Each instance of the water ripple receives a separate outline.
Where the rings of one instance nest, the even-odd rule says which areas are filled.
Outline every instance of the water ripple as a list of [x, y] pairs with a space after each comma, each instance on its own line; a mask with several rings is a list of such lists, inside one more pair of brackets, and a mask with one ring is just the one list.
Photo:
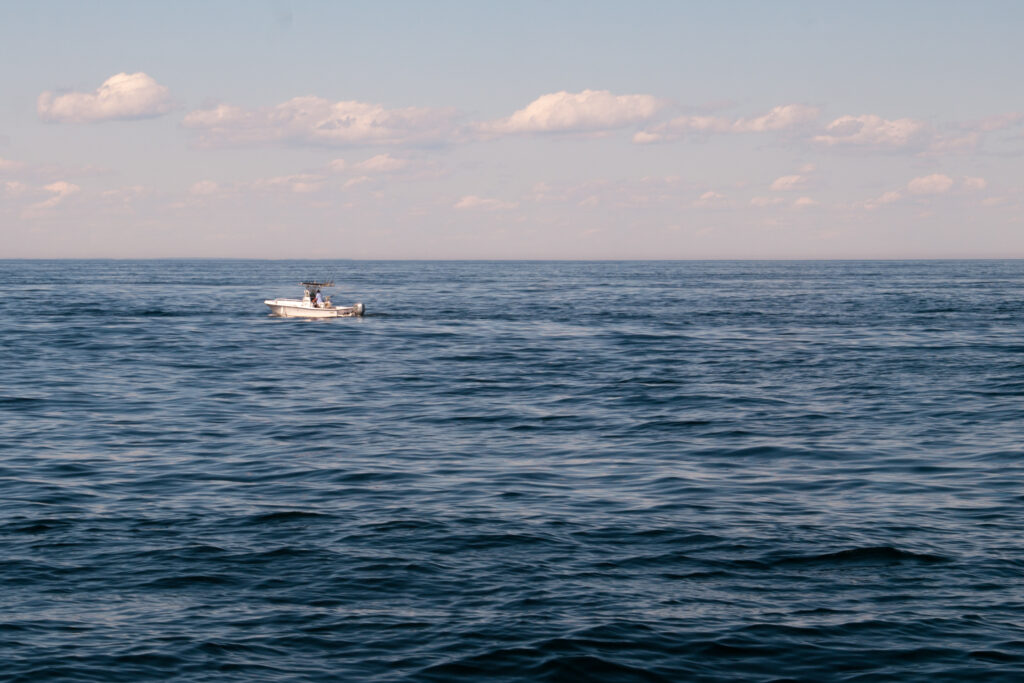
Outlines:
[[[0, 643], [4, 680], [353, 680], [406, 681], [1019, 680], [1024, 669], [1024, 628], [1020, 627], [1024, 464], [1019, 425], [1024, 417], [1024, 264], [1017, 262], [576, 263], [140, 261], [0, 261], [0, 580]], [[268, 318], [261, 300], [294, 291], [294, 281], [323, 271], [346, 273], [336, 300], [364, 300], [372, 313], [364, 318], [312, 322]], [[61, 299], [60, 311], [39, 310], [40, 295]]]

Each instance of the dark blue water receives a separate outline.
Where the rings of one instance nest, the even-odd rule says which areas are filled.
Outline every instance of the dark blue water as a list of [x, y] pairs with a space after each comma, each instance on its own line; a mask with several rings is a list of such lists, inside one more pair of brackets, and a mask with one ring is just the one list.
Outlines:
[[[481, 262], [0, 261], [0, 675], [3, 680], [360, 681], [1020, 680], [1024, 664], [1024, 262], [811, 262], [487, 263]], [[298, 279], [333, 274], [340, 282], [336, 303], [365, 302], [367, 318], [318, 321], [270, 319], [262, 299], [296, 294]]]

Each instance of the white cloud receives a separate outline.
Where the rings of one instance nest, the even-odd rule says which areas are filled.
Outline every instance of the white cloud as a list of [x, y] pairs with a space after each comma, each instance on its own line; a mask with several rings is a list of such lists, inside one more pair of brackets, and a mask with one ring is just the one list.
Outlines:
[[414, 107], [388, 109], [381, 105], [354, 101], [333, 102], [316, 96], [297, 97], [275, 106], [248, 110], [230, 105], [220, 105], [212, 109], [192, 111], [184, 117], [182, 126], [199, 131], [202, 143], [212, 145], [220, 144], [235, 145], [260, 144], [283, 142], [323, 145], [399, 144], [437, 142], [451, 137], [457, 112], [450, 108], [441, 109]]
[[589, 132], [609, 130], [647, 121], [657, 112], [661, 105], [658, 99], [650, 95], [615, 95], [608, 91], [585, 90], [578, 93], [560, 92], [543, 95], [509, 117], [477, 125], [478, 130], [486, 134], [544, 133], [554, 132]]
[[864, 202], [863, 206], [868, 210], [875, 210], [881, 206], [891, 204], [901, 200], [903, 198], [903, 194], [898, 191], [889, 191], [884, 193], [880, 196], [874, 199]]
[[772, 191], [790, 191], [800, 189], [807, 185], [808, 179], [802, 175], [788, 175], [777, 178], [771, 185]]
[[638, 131], [632, 138], [633, 142], [639, 144], [649, 144], [662, 141], [664, 136], [660, 134], [646, 131]]
[[757, 132], [776, 131], [788, 129], [811, 122], [817, 119], [819, 112], [817, 108], [799, 104], [776, 106], [764, 115], [751, 119], [739, 119], [732, 126], [736, 132]]
[[693, 206], [698, 207], [704, 207], [723, 206], [727, 201], [727, 197], [720, 193], [713, 191], [705, 191], [697, 200], [693, 202]]
[[45, 186], [44, 189], [53, 194], [50, 198], [34, 204], [28, 207], [27, 213], [42, 211], [53, 208], [62, 202], [68, 197], [80, 191], [80, 187], [71, 183], [64, 181], [59, 181]]
[[789, 104], [774, 107], [763, 115], [751, 118], [731, 119], [719, 116], [698, 115], [677, 117], [667, 122], [656, 125], [639, 132], [633, 138], [634, 143], [643, 144], [671, 140], [687, 134], [736, 133], [754, 133], [789, 130], [801, 127], [816, 120], [820, 111], [815, 107], [799, 104]]
[[100, 193], [99, 202], [96, 206], [97, 210], [113, 214], [133, 214], [139, 201], [151, 195], [153, 189], [142, 185], [132, 185], [106, 190]]
[[938, 155], [970, 153], [983, 145], [990, 134], [1016, 126], [1024, 120], [1024, 114], [1011, 113], [988, 117], [974, 121], [951, 124], [940, 131], [923, 121], [907, 118], [888, 120], [875, 115], [843, 116], [833, 121], [826, 129], [826, 133], [814, 137], [815, 142], [829, 146], [858, 147], [879, 150], [906, 150], [921, 154]]
[[362, 175], [360, 176], [354, 177], [346, 181], [343, 186], [346, 189], [371, 181], [370, 177], [366, 175]]
[[410, 162], [406, 159], [395, 158], [387, 154], [380, 154], [366, 160], [357, 164], [356, 168], [360, 169], [367, 172], [384, 173], [388, 173], [398, 171], [406, 168]]
[[811, 198], [806, 196], [804, 196], [797, 199], [793, 202], [793, 207], [798, 209], [807, 208], [818, 205], [818, 202]]
[[930, 127], [924, 122], [908, 118], [888, 120], [875, 115], [868, 114], [857, 116], [845, 115], [834, 120], [826, 128], [827, 134], [818, 135], [813, 138], [815, 142], [829, 146], [857, 146], [879, 148], [901, 148], [925, 144], [931, 135]]
[[954, 183], [953, 179], [943, 174], [933, 174], [931, 175], [915, 178], [908, 182], [907, 189], [914, 194], [941, 194], [950, 190]]
[[24, 168], [25, 164], [22, 162], [0, 158], [0, 173], [6, 173], [20, 170]]
[[136, 119], [156, 117], [169, 112], [173, 107], [168, 88], [157, 83], [153, 78], [141, 72], [131, 74], [120, 73], [109, 78], [93, 93], [75, 92], [58, 95], [48, 91], [41, 94], [37, 102], [37, 114], [43, 121], [62, 123], [85, 123], [119, 119]]
[[455, 209], [466, 210], [474, 209], [491, 211], [512, 209], [516, 207], [517, 203], [504, 201], [491, 198], [484, 198], [474, 195], [468, 195], [463, 197], [453, 205]]
[[[914, 178], [907, 183], [905, 192], [914, 195], [935, 195], [947, 193], [954, 187], [955, 181], [946, 174], [935, 174]], [[880, 196], [862, 203], [864, 208], [871, 210], [903, 200], [905, 195], [904, 191], [895, 190], [884, 193]], [[970, 190], [982, 190], [988, 185], [984, 178], [976, 177], [964, 177], [962, 183], [963, 187]]]

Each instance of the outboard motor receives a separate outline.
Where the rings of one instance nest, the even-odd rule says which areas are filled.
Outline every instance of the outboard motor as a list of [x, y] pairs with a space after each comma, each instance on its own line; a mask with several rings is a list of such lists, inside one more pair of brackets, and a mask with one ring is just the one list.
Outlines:
[[360, 316], [364, 315], [365, 307], [363, 303], [354, 303], [353, 309], [354, 315]]

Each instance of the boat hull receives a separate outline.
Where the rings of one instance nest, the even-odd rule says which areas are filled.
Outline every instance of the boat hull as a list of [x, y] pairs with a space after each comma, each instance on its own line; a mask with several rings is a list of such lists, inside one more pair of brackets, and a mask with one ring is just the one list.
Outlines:
[[351, 306], [343, 307], [338, 307], [330, 305], [322, 307], [317, 307], [299, 300], [274, 299], [276, 300], [265, 300], [265, 304], [269, 307], [272, 316], [295, 318], [321, 318], [354, 317], [363, 315], [365, 308], [362, 303], [357, 303]]

